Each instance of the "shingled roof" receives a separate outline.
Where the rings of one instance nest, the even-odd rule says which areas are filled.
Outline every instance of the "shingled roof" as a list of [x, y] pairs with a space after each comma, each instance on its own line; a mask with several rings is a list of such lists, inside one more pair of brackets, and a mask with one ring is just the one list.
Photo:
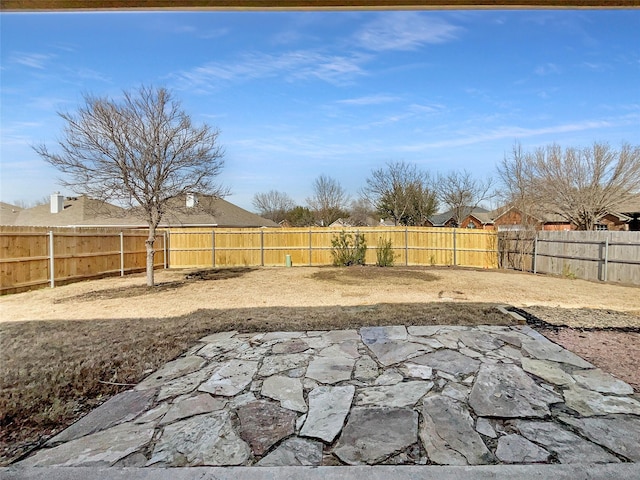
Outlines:
[[0, 225], [14, 225], [19, 213], [22, 209], [22, 208], [8, 203], [0, 202]]
[[[33, 226], [81, 226], [143, 228], [147, 226], [144, 220], [131, 211], [84, 196], [65, 198], [63, 211], [56, 213], [51, 213], [49, 204], [42, 205], [21, 211], [14, 225]], [[229, 227], [233, 228], [252, 227], [279, 227], [277, 223], [254, 214], [220, 198], [202, 196], [193, 207], [186, 207], [186, 197], [176, 198], [172, 203], [170, 211], [164, 217], [159, 226], [163, 228], [170, 227]]]

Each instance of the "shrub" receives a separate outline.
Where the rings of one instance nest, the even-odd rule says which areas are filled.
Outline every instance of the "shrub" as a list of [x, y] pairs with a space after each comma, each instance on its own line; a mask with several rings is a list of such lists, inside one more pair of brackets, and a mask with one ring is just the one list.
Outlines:
[[356, 232], [355, 237], [351, 234], [343, 231], [331, 240], [332, 248], [331, 252], [333, 259], [333, 264], [337, 266], [365, 265], [365, 255], [367, 247], [364, 237], [360, 234]]
[[394, 265], [395, 255], [392, 248], [392, 241], [389, 239], [384, 239], [381, 237], [379, 237], [376, 253], [377, 257], [377, 265], [383, 267], [389, 267]]

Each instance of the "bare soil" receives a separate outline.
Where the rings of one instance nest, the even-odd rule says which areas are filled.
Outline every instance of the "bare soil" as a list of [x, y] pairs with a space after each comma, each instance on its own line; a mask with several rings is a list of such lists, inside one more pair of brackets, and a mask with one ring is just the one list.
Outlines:
[[375, 325], [484, 324], [514, 324], [513, 318], [497, 311], [496, 304], [510, 304], [531, 314], [535, 327], [556, 341], [639, 389], [640, 288], [504, 271], [443, 268], [314, 267], [278, 268], [240, 268], [156, 272], [157, 287], [148, 288], [142, 275], [109, 278], [0, 297], [0, 465], [10, 463], [110, 397], [140, 381], [144, 376], [189, 348], [202, 336], [218, 331], [321, 330]]

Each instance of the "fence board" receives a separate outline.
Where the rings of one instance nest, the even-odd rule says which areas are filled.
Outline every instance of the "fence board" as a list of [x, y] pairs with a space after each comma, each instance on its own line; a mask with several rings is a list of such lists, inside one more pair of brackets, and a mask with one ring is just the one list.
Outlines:
[[[345, 229], [315, 228], [262, 229], [226, 229], [218, 228], [211, 230], [169, 229], [170, 268], [222, 266], [283, 266], [288, 254], [294, 266], [309, 265], [329, 265], [333, 262], [331, 241]], [[376, 248], [380, 239], [391, 239], [396, 265], [454, 265], [454, 257], [457, 265], [484, 268], [498, 268], [496, 232], [464, 229], [411, 227], [371, 227], [350, 229], [345, 233], [363, 235], [367, 246], [365, 263], [376, 264]]]
[[501, 267], [518, 269], [597, 281], [607, 281], [640, 285], [640, 232], [618, 231], [540, 231], [527, 233], [507, 232], [500, 232], [500, 257]]
[[[6, 294], [49, 285], [51, 280], [49, 242], [49, 232], [53, 232], [54, 260], [54, 284], [62, 284], [110, 275], [120, 275], [122, 266], [125, 273], [143, 271], [146, 267], [146, 256], [145, 241], [148, 233], [143, 230], [125, 230], [106, 228], [88, 228], [4, 227], [0, 228], [0, 294]], [[156, 241], [156, 253], [154, 261], [156, 268], [164, 266], [164, 232], [161, 232]], [[119, 249], [122, 234], [123, 250]]]

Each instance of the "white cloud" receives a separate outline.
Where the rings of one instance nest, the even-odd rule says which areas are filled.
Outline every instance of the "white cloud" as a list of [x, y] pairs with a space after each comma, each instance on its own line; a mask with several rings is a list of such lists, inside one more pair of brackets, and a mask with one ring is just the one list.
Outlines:
[[211, 89], [210, 84], [215, 80], [231, 81], [244, 80], [252, 80], [271, 77], [281, 76], [290, 81], [314, 78], [334, 84], [342, 84], [350, 82], [354, 78], [365, 74], [362, 66], [369, 58], [364, 55], [341, 56], [337, 55], [329, 55], [313, 51], [293, 51], [278, 55], [260, 53], [243, 55], [240, 60], [234, 63], [211, 62], [188, 71], [178, 72], [173, 75], [184, 88], [198, 88], [206, 90]]
[[29, 53], [21, 52], [17, 52], [10, 56], [10, 62], [15, 63], [32, 68], [39, 69], [44, 69], [51, 59], [52, 60], [56, 56], [52, 54]]
[[545, 63], [547, 64], [537, 66], [534, 71], [535, 75], [544, 76], [554, 74], [558, 74], [562, 72], [559, 66], [553, 63]]
[[376, 105], [393, 102], [400, 100], [399, 97], [381, 94], [374, 95], [341, 100], [337, 101], [338, 104], [359, 106]]
[[434, 142], [408, 145], [400, 149], [408, 152], [419, 151], [432, 148], [443, 148], [456, 147], [503, 139], [518, 139], [532, 137], [542, 135], [551, 135], [588, 130], [613, 127], [618, 124], [608, 120], [592, 121], [588, 121], [537, 128], [527, 128], [515, 126], [510, 126], [502, 127], [476, 134], [471, 133], [451, 139]]
[[446, 42], [457, 38], [461, 28], [451, 24], [427, 13], [421, 12], [382, 12], [377, 19], [367, 25], [355, 35], [357, 41], [360, 46], [375, 51], [400, 50], [414, 50], [426, 44], [434, 44]]

